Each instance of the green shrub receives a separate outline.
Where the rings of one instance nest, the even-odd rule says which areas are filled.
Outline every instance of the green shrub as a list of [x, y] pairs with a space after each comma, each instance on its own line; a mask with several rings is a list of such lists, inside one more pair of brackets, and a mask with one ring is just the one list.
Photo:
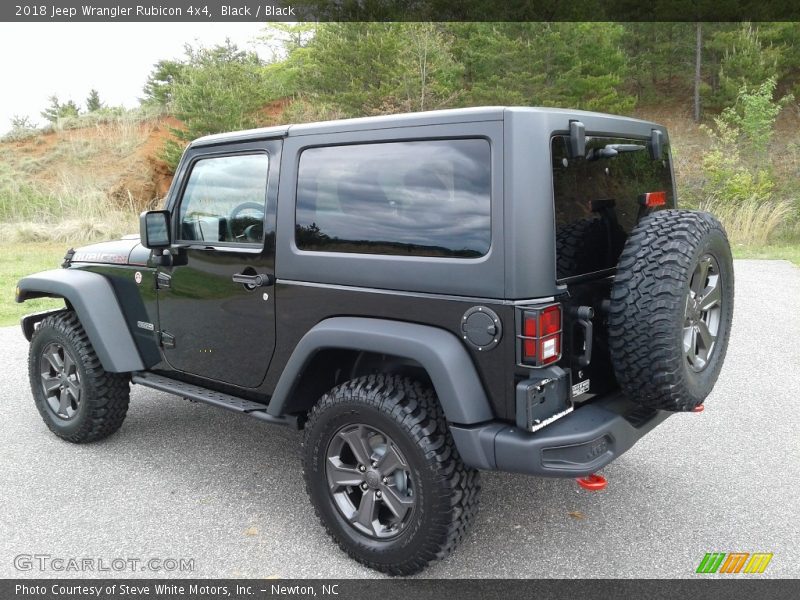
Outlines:
[[728, 229], [732, 240], [743, 245], [759, 245], [768, 243], [770, 237], [782, 230], [789, 231], [799, 217], [791, 199], [777, 197], [773, 160], [784, 160], [783, 152], [776, 153], [771, 147], [777, 116], [790, 98], [773, 99], [776, 83], [773, 77], [753, 88], [744, 84], [740, 89], [734, 105], [725, 109], [715, 118], [713, 127], [702, 126], [711, 140], [711, 148], [702, 158], [704, 181], [702, 185], [700, 207], [718, 215]]
[[28, 116], [14, 115], [11, 119], [11, 130], [0, 138], [0, 142], [6, 142], [19, 141], [31, 138], [39, 134], [39, 132]]
[[789, 102], [790, 97], [785, 97], [777, 101], [773, 99], [776, 83], [773, 77], [757, 87], [742, 86], [734, 105], [725, 109], [714, 120], [714, 127], [702, 126], [711, 139], [712, 149], [703, 156], [703, 168], [706, 179], [704, 190], [706, 201], [721, 201], [737, 204], [745, 201], [764, 202], [772, 200], [775, 184], [771, 172], [771, 160], [774, 154], [769, 151], [777, 117], [784, 105]]
[[86, 100], [86, 108], [89, 113], [93, 113], [101, 110], [104, 106], [100, 99], [99, 93], [96, 89], [92, 89], [89, 94]]
[[774, 77], [768, 79], [759, 86], [749, 87], [745, 85], [741, 87], [734, 105], [724, 109], [716, 121], [738, 131], [733, 132], [737, 134], [732, 141], [740, 147], [745, 147], [745, 154], [758, 159], [762, 158], [767, 152], [774, 133], [776, 119], [783, 108], [792, 100], [792, 96], [788, 95], [776, 101], [774, 95], [776, 88], [776, 81]]
[[48, 120], [51, 123], [55, 124], [61, 119], [78, 117], [80, 110], [73, 100], [69, 100], [65, 103], [61, 103], [56, 95], [54, 95], [49, 98], [50, 104], [45, 110], [41, 112], [41, 116]]
[[717, 148], [706, 153], [703, 158], [703, 168], [706, 179], [703, 189], [705, 201], [714, 202], [724, 202], [735, 205], [748, 201], [764, 202], [772, 199], [775, 184], [769, 170], [750, 166], [743, 163], [739, 154], [735, 151], [728, 152]]

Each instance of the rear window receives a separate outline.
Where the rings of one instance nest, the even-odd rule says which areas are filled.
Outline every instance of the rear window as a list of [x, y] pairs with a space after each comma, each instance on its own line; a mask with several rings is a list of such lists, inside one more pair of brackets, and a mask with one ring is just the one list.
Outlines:
[[379, 143], [311, 148], [304, 151], [300, 158], [297, 189], [296, 224], [296, 245], [301, 250], [418, 256], [471, 258], [486, 255], [490, 246], [490, 145], [486, 139], [454, 139]]
[[[570, 158], [568, 151], [569, 137], [556, 135], [551, 142], [556, 232], [557, 275], [560, 280], [615, 268], [628, 235], [640, 216], [639, 196], [647, 192], [666, 191], [666, 207], [674, 207], [675, 201], [669, 160], [669, 148], [665, 145], [662, 159], [653, 161], [646, 147], [646, 141], [604, 137], [586, 137], [586, 157]], [[616, 156], [611, 156], [610, 146], [618, 145]]]

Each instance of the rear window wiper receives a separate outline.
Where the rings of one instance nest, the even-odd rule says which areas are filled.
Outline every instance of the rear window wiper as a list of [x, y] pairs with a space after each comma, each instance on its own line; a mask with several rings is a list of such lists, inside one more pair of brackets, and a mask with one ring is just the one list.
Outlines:
[[612, 158], [623, 152], [634, 152], [644, 150], [647, 148], [643, 145], [633, 144], [609, 144], [601, 149], [590, 149], [586, 156], [586, 160], [590, 161], [608, 158]]

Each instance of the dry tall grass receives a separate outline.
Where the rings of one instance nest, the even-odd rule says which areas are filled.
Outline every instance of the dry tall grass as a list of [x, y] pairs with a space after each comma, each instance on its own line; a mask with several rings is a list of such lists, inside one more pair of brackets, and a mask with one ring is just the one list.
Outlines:
[[120, 202], [118, 190], [111, 196], [121, 173], [121, 168], [144, 142], [153, 124], [137, 112], [116, 115], [84, 116], [56, 125], [44, 152], [21, 152], [14, 146], [3, 148], [0, 154], [0, 239], [13, 242], [84, 242], [115, 237], [136, 231], [136, 211], [134, 199], [129, 197], [127, 202]]
[[731, 244], [739, 246], [764, 246], [792, 217], [794, 209], [791, 203], [787, 201], [758, 202], [755, 198], [743, 203], [737, 204], [728, 204], [721, 202], [709, 203], [701, 205], [701, 209], [710, 212], [718, 217], [725, 227]]
[[119, 212], [101, 220], [69, 219], [53, 223], [31, 222], [0, 223], [0, 238], [5, 242], [17, 243], [42, 242], [61, 242], [71, 244], [111, 239], [115, 239], [127, 234], [138, 233], [138, 227], [135, 216], [128, 213]]

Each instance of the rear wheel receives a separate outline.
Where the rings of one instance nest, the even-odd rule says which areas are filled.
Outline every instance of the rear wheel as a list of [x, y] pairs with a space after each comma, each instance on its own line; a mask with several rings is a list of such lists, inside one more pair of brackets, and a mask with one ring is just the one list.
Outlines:
[[633, 400], [650, 408], [677, 411], [689, 411], [703, 402], [716, 382], [726, 353], [733, 312], [734, 275], [730, 249], [723, 226], [711, 214], [679, 210], [663, 210], [645, 217], [633, 230], [621, 255], [612, 292], [609, 314], [609, 343], [615, 374], [624, 392]]
[[308, 492], [319, 518], [339, 546], [357, 560], [375, 569], [396, 575], [419, 573], [429, 562], [446, 557], [463, 538], [476, 513], [480, 488], [478, 472], [465, 466], [458, 455], [433, 391], [407, 378], [389, 375], [373, 375], [355, 379], [336, 387], [324, 396], [313, 410], [305, 429], [304, 446], [304, 472]]
[[29, 375], [32, 392], [37, 409], [50, 430], [61, 438], [74, 443], [92, 442], [104, 438], [118, 430], [125, 418], [129, 401], [129, 380], [127, 375], [105, 372], [76, 315], [71, 310], [44, 318], [33, 335], [29, 350]]

